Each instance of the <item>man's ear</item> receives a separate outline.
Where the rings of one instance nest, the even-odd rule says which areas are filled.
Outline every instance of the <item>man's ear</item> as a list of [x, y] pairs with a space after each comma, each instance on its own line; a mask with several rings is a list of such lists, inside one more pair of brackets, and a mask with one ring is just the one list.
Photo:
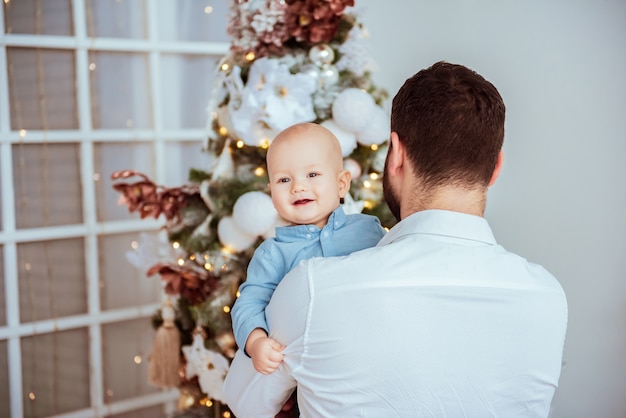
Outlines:
[[492, 186], [495, 183], [501, 172], [502, 167], [503, 163], [504, 157], [503, 151], [501, 150], [498, 155], [495, 167], [490, 180], [488, 186]]
[[390, 144], [387, 155], [386, 160], [387, 171], [386, 174], [392, 176], [398, 175], [404, 167], [406, 154], [405, 153], [405, 149], [403, 145], [400, 141], [397, 132], [391, 132], [390, 139]]
[[344, 170], [339, 173], [338, 181], [339, 189], [339, 197], [342, 198], [347, 194], [350, 188], [351, 182], [351, 175], [350, 171], [346, 170]]

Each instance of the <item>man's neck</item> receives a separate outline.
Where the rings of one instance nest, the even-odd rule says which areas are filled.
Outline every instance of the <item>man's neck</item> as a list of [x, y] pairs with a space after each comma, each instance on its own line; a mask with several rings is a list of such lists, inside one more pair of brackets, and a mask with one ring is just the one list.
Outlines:
[[446, 186], [444, 187], [439, 187], [426, 193], [416, 193], [406, 198], [402, 205], [401, 218], [403, 219], [412, 214], [420, 211], [437, 209], [464, 213], [484, 217], [487, 190], [482, 188], [469, 190], [461, 187]]

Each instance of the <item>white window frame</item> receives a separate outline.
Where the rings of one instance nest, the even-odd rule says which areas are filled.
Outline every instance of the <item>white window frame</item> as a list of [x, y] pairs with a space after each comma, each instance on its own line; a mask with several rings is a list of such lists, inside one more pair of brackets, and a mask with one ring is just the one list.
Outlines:
[[[162, 102], [160, 64], [162, 54], [194, 54], [219, 58], [227, 52], [230, 44], [222, 42], [158, 42], [158, 22], [157, 7], [169, 7], [160, 0], [145, 1], [148, 39], [88, 38], [84, 0], [71, 0], [75, 36], [48, 36], [5, 33], [3, 10], [0, 6], [0, 165], [2, 213], [2, 229], [0, 233], [0, 244], [3, 248], [6, 326], [0, 326], [0, 341], [7, 340], [11, 418], [23, 417], [22, 362], [20, 343], [21, 338], [43, 333], [88, 327], [90, 340], [90, 408], [60, 415], [54, 417], [99, 417], [127, 412], [145, 407], [170, 403], [178, 397], [178, 390], [173, 390], [108, 404], [104, 404], [101, 327], [106, 324], [152, 316], [159, 305], [153, 304], [121, 309], [102, 311], [100, 305], [98, 236], [160, 229], [161, 222], [135, 219], [124, 221], [98, 222], [96, 216], [94, 178], [94, 142], [153, 142], [156, 159], [156, 183], [162, 183], [166, 172], [166, 158], [165, 145], [172, 142], [204, 139], [207, 132], [203, 129], [165, 130], [159, 117]], [[17, 230], [14, 203], [12, 145], [20, 143], [69, 142], [80, 144], [83, 224]], [[29, 131], [24, 135], [11, 129], [6, 49], [16, 47], [57, 48], [74, 50], [76, 55], [76, 78], [79, 126], [77, 130]], [[20, 323], [17, 245], [25, 242], [53, 240], [80, 236], [85, 239], [85, 255], [88, 298], [88, 310], [86, 314], [28, 323]], [[148, 54], [151, 79], [153, 129], [113, 130], [91, 130], [91, 122], [88, 53], [94, 51], [142, 52]]]

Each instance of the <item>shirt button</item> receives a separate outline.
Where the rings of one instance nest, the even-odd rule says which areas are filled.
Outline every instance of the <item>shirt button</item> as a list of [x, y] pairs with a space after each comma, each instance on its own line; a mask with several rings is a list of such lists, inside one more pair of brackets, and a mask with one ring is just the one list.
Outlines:
[[339, 222], [335, 222], [334, 226], [337, 227], [339, 227]]
[[309, 229], [309, 231], [314, 232], [315, 231], [315, 227], [314, 226], [310, 226]]
[[310, 238], [309, 239], [313, 236], [311, 234], [307, 233], [306, 236], [306, 238]]
[[328, 231], [324, 231], [322, 235], [325, 237], [329, 236], [328, 235]]

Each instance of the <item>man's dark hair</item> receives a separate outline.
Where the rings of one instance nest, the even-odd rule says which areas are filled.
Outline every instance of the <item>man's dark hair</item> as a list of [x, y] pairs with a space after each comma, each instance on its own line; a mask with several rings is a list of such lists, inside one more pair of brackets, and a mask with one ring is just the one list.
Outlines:
[[463, 66], [439, 61], [429, 68], [422, 70], [407, 80], [393, 99], [391, 117], [391, 130], [396, 132], [406, 148], [408, 157], [426, 188], [449, 183], [461, 186], [487, 185], [491, 178], [504, 137], [505, 105], [496, 88], [479, 74]]

